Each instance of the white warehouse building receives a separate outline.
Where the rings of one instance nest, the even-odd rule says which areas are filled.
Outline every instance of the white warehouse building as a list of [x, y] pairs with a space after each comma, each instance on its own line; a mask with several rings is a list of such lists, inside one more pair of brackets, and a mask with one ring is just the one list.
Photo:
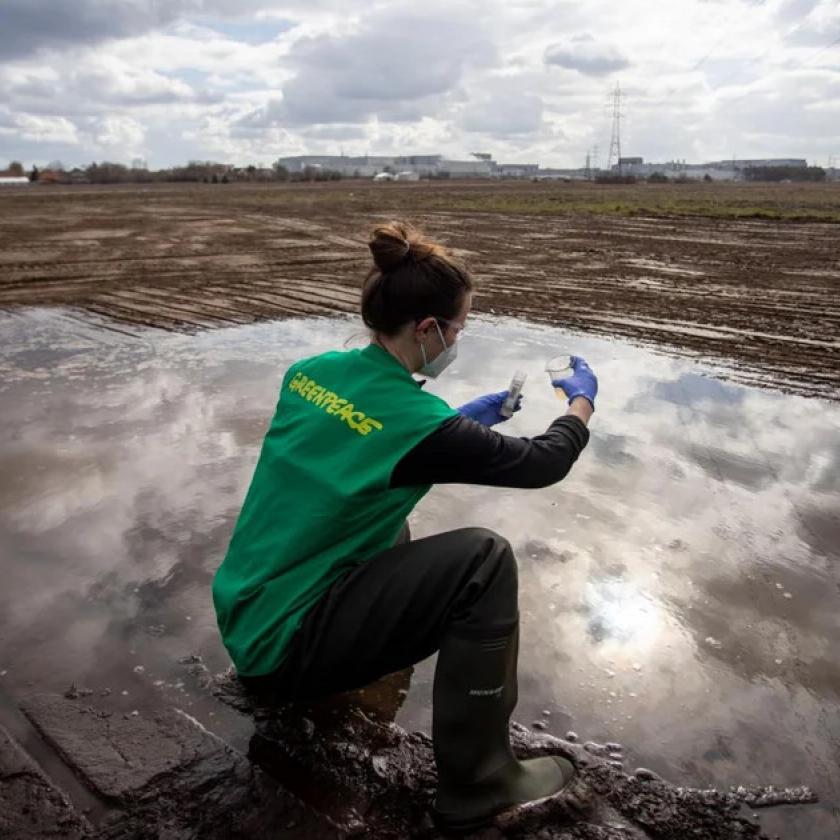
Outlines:
[[694, 179], [702, 179], [707, 176], [713, 180], [726, 181], [742, 180], [743, 170], [755, 167], [807, 167], [807, 159], [733, 159], [694, 164], [683, 161], [672, 161], [661, 163], [645, 163], [642, 157], [621, 157], [619, 163], [613, 165], [611, 169], [612, 173], [642, 177], [648, 177], [654, 174], [661, 174], [670, 178], [678, 178], [682, 176]]
[[438, 155], [402, 156], [372, 156], [320, 155], [302, 155], [279, 158], [275, 163], [283, 166], [290, 172], [302, 172], [308, 168], [322, 169], [337, 172], [346, 177], [371, 177], [382, 172], [415, 172], [419, 175], [436, 174], [443, 157]]
[[318, 155], [304, 155], [279, 158], [275, 164], [284, 166], [289, 172], [302, 172], [308, 168], [322, 169], [337, 172], [346, 177], [372, 177], [385, 171], [400, 176], [398, 180], [408, 180], [425, 176], [480, 177], [489, 177], [497, 175], [498, 166], [488, 155], [478, 156], [471, 160], [449, 160], [440, 155], [372, 156]]

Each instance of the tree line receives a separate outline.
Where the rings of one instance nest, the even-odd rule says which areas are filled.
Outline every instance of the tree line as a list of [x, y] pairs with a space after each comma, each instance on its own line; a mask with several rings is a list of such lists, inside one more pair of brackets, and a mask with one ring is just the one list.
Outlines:
[[200, 161], [191, 161], [186, 165], [154, 170], [143, 166], [132, 166], [106, 161], [92, 163], [85, 167], [76, 167], [69, 169], [57, 161], [41, 169], [34, 165], [28, 173], [20, 161], [13, 161], [6, 170], [6, 174], [19, 177], [26, 176], [31, 182], [56, 183], [129, 184], [180, 182], [205, 183], [311, 181], [329, 181], [342, 179], [341, 173], [318, 167], [306, 167], [300, 172], [291, 172], [279, 162], [270, 167], [259, 167], [252, 165], [237, 167], [219, 163]]

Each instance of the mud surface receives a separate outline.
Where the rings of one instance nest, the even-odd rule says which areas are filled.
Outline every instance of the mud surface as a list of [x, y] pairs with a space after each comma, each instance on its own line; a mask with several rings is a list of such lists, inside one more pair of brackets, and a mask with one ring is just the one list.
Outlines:
[[[311, 706], [293, 705], [279, 710], [260, 708], [239, 687], [232, 672], [207, 682], [218, 698], [257, 719], [257, 730], [248, 750], [252, 759], [281, 779], [290, 779], [293, 770], [326, 793], [325, 811], [332, 811], [335, 824], [350, 832], [381, 837], [440, 837], [429, 815], [436, 778], [430, 738], [422, 733], [410, 733], [386, 721], [372, 719], [357, 707], [358, 697], [353, 693]], [[740, 804], [755, 798], [744, 788], [727, 793], [676, 788], [643, 768], [624, 773], [622, 744], [576, 743], [536, 732], [513, 722], [510, 739], [519, 758], [556, 754], [570, 759], [578, 770], [578, 777], [559, 796], [503, 813], [481, 835], [485, 837], [540, 837], [549, 840], [624, 840], [652, 838], [671, 840], [700, 835], [707, 840], [763, 837], [757, 824], [746, 819]], [[815, 801], [811, 790], [799, 789], [763, 791], [778, 804], [807, 804]], [[399, 686], [399, 674], [389, 680]]]
[[[0, 306], [67, 303], [133, 323], [179, 330], [243, 323], [271, 317], [355, 312], [360, 282], [369, 265], [364, 235], [374, 221], [396, 215], [412, 217], [466, 256], [480, 280], [476, 311], [509, 315], [602, 335], [623, 337], [719, 363], [737, 381], [768, 383], [792, 393], [840, 397], [840, 226], [835, 224], [656, 216], [593, 215], [578, 208], [602, 207], [607, 194], [590, 185], [377, 185], [350, 182], [338, 185], [99, 188], [11, 191], [0, 197]], [[723, 185], [702, 190], [705, 212], [733, 200], [750, 201], [755, 191]], [[762, 201], [785, 204], [810, 189], [798, 186], [794, 194], [782, 187], [761, 191]], [[569, 207], [562, 215], [527, 215], [503, 210], [535, 203], [537, 207]], [[813, 196], [825, 202], [830, 196], [829, 188], [813, 187]]]
[[80, 840], [88, 835], [93, 828], [86, 819], [75, 811], [67, 797], [51, 783], [39, 766], [4, 728], [0, 725], [0, 836], [9, 840], [40, 840], [47, 837], [58, 836], [71, 840]]
[[[97, 798], [108, 804], [108, 812], [93, 824], [71, 813], [76, 820], [47, 824], [48, 812], [42, 816], [43, 832], [25, 833], [33, 821], [30, 813], [19, 814], [19, 825], [3, 836], [9, 840], [53, 836], [106, 840], [186, 840], [190, 838], [254, 838], [278, 833], [295, 840], [341, 837], [337, 830], [245, 757], [219, 739], [180, 709], [161, 707], [160, 702], [135, 711], [119, 696], [104, 696], [98, 690], [89, 697], [68, 698], [53, 694], [39, 694], [23, 698], [21, 707], [40, 735], [57, 751]], [[11, 791], [10, 802], [19, 811], [20, 797]], [[6, 789], [0, 778], [0, 795]]]
[[[840, 711], [838, 457], [839, 412], [833, 403], [722, 383], [703, 367], [627, 344], [507, 319], [475, 321], [450, 372], [430, 386], [454, 405], [506, 385], [513, 370], [526, 370], [525, 409], [503, 428], [512, 435], [541, 432], [559, 410], [542, 369], [545, 360], [566, 350], [589, 357], [602, 383], [591, 443], [568, 478], [556, 487], [530, 492], [438, 486], [411, 517], [415, 538], [469, 524], [491, 526], [512, 541], [520, 567], [522, 634], [518, 718], [532, 733], [564, 739], [570, 729], [600, 744], [623, 743], [621, 759], [630, 777], [638, 767], [689, 791], [689, 801], [708, 789], [714, 819], [734, 820], [726, 797], [734, 786], [754, 806], [778, 801], [775, 791], [749, 791], [754, 784], [778, 787], [810, 786], [821, 801], [806, 808], [784, 805], [762, 813], [761, 825], [768, 836], [834, 840], [840, 827], [840, 747], [835, 720]], [[348, 805], [364, 812], [361, 790], [352, 784], [349, 798], [323, 802], [324, 785], [306, 785], [307, 774], [293, 771], [280, 785], [294, 800], [272, 800], [278, 789], [243, 762], [254, 732], [254, 722], [208, 694], [200, 654], [212, 674], [227, 669], [209, 598], [209, 582], [224, 552], [286, 367], [295, 358], [340, 346], [359, 326], [341, 318], [297, 319], [182, 335], [99, 321], [74, 311], [50, 309], [0, 315], [0, 547], [5, 581], [0, 590], [0, 694], [31, 713], [27, 749], [40, 765], [67, 760], [88, 788], [100, 788], [105, 811], [90, 820], [115, 831], [128, 812], [137, 827], [156, 812], [185, 837], [202, 808], [185, 809], [189, 790], [207, 790], [205, 829], [225, 812], [244, 815], [249, 801], [266, 824], [277, 825], [297, 802], [309, 820], [342, 819]], [[357, 698], [366, 717], [395, 722], [419, 746], [430, 725], [432, 658], [389, 686], [372, 686]], [[172, 735], [174, 706], [232, 748], [203, 765], [204, 736]], [[64, 727], [85, 738], [61, 736], [62, 720], [26, 700], [50, 693], [65, 710], [95, 709], [86, 725]], [[114, 749], [108, 774], [97, 778], [87, 748]], [[610, 805], [630, 838], [639, 836], [638, 817]], [[182, 767], [217, 767], [205, 786]], [[234, 791], [223, 786], [225, 775], [245, 779]], [[167, 742], [148, 757], [143, 746]]]
[[[213, 840], [281, 836], [294, 840], [342, 838], [420, 838], [441, 840], [430, 814], [436, 779], [430, 739], [422, 733], [410, 733], [391, 722], [382, 706], [376, 718], [367, 714], [356, 692], [310, 705], [266, 709], [255, 706], [230, 673], [213, 678], [201, 667], [201, 688], [257, 725], [245, 755], [220, 739], [183, 710], [154, 704], [132, 712], [121, 698], [86, 689], [70, 697], [42, 693], [22, 698], [21, 707], [37, 732], [62, 756], [95, 795], [108, 805], [107, 815], [87, 821], [18, 744], [0, 729], [0, 801], [4, 806], [0, 822], [7, 840], [36, 840], [51, 836], [83, 840], [187, 840], [198, 837]], [[621, 744], [575, 743], [575, 735], [560, 739], [511, 723], [511, 740], [520, 758], [557, 754], [572, 760], [579, 773], [572, 783], [557, 796], [506, 811], [471, 836], [491, 840], [537, 837], [553, 840], [677, 840], [699, 836], [707, 840], [768, 840], [745, 805], [754, 806], [756, 790], [739, 787], [727, 792], [675, 787], [644, 768], [625, 773]], [[816, 800], [812, 791], [801, 788], [760, 788], [765, 805], [810, 805]], [[399, 673], [374, 686], [383, 696], [401, 682]]]

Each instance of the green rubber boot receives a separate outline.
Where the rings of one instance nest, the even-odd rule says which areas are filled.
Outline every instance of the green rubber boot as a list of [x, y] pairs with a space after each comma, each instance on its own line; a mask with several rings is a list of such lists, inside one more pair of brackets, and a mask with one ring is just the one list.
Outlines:
[[520, 761], [513, 754], [509, 738], [509, 719], [517, 701], [518, 625], [507, 635], [491, 639], [476, 639], [447, 636], [441, 646], [435, 675], [433, 701], [433, 744], [438, 773], [438, 787], [434, 804], [434, 815], [439, 828], [450, 833], [466, 833], [480, 827], [495, 815], [513, 806], [553, 795], [564, 789], [575, 776], [574, 766], [563, 757], [553, 756]]

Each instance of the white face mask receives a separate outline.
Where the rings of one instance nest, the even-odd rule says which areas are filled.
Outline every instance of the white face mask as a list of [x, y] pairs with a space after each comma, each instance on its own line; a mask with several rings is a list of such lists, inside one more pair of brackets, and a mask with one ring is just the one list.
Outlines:
[[421, 352], [424, 364], [418, 372], [433, 379], [438, 377], [457, 357], [457, 343], [453, 342], [454, 343], [447, 347], [438, 323], [435, 320], [435, 325], [441, 340], [444, 349], [437, 357], [430, 361], [426, 358], [425, 346], [421, 343]]

